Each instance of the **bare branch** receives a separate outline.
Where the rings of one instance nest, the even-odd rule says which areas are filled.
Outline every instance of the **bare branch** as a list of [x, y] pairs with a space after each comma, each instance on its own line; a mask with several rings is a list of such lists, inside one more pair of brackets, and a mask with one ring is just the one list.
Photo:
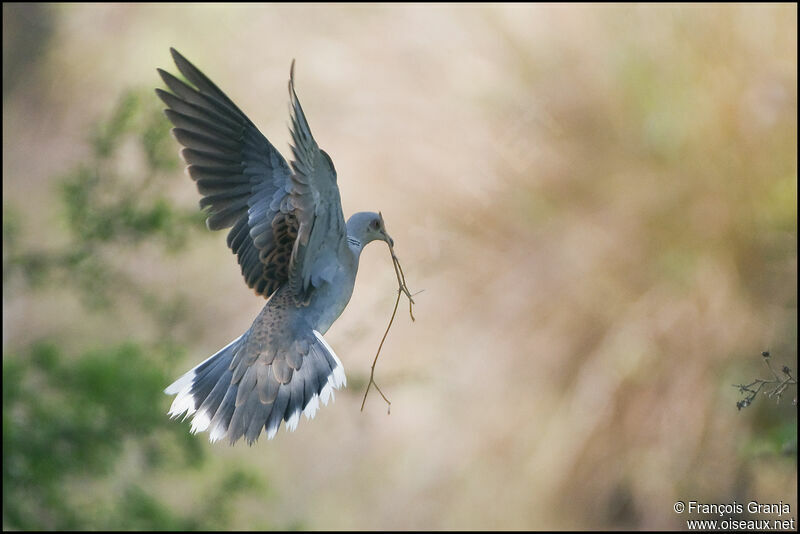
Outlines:
[[368, 393], [373, 385], [387, 404], [387, 414], [390, 414], [391, 407], [391, 403], [375, 381], [374, 376], [375, 367], [381, 350], [396, 315], [401, 295], [405, 294], [409, 301], [409, 312], [412, 322], [416, 320], [413, 315], [413, 296], [421, 292], [412, 295], [407, 286], [402, 268], [398, 259], [394, 252], [393, 247], [389, 245], [390, 252], [392, 257], [393, 264], [399, 285], [397, 297], [391, 317], [380, 343], [371, 367], [370, 378], [362, 401], [361, 410], [363, 412]]
[[[759, 392], [763, 392], [768, 398], [775, 398], [778, 404], [782, 395], [788, 387], [797, 385], [797, 381], [792, 374], [792, 370], [787, 366], [783, 366], [781, 370], [782, 376], [778, 374], [772, 366], [769, 351], [762, 352], [762, 353], [763, 360], [773, 377], [773, 380], [768, 380], [756, 379], [752, 382], [748, 384], [735, 384], [732, 386], [738, 388], [740, 393], [745, 397], [736, 403], [738, 410], [750, 406], [755, 399]], [[796, 397], [792, 403], [796, 405]]]

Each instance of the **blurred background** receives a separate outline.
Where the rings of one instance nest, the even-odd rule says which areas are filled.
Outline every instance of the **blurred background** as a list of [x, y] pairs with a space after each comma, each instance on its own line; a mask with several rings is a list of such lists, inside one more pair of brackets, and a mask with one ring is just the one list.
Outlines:
[[[797, 518], [797, 386], [790, 386], [778, 402], [760, 395], [747, 407], [735, 384], [747, 384], [797, 364], [797, 6], [225, 6], [3, 4], [3, 528], [12, 529], [672, 529], [700, 516], [674, 513], [674, 501], [788, 503]], [[175, 46], [225, 91], [285, 156], [289, 154], [286, 81], [295, 57], [297, 88], [317, 141], [335, 160], [345, 214], [381, 209], [417, 302], [413, 325], [402, 304], [376, 367], [376, 380], [392, 402], [391, 416], [373, 390], [362, 413], [358, 412], [373, 357], [391, 313], [397, 286], [388, 251], [378, 244], [365, 250], [352, 302], [326, 336], [344, 363], [349, 386], [312, 421], [251, 446], [209, 445], [206, 433], [191, 437], [188, 422], [168, 421], [165, 385], [245, 331], [265, 303], [245, 286], [223, 232], [209, 233], [153, 89], [162, 85], [155, 67], [175, 72], [168, 49]]]

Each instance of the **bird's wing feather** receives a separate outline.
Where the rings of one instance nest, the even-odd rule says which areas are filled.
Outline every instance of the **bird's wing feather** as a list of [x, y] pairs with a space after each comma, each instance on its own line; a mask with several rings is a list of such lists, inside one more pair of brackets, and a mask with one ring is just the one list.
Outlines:
[[170, 49], [175, 63], [189, 84], [160, 69], [159, 73], [172, 93], [157, 88], [156, 93], [168, 107], [165, 113], [174, 126], [173, 134], [184, 147], [181, 154], [188, 165], [187, 169], [203, 197], [199, 204], [208, 211], [207, 226], [213, 230], [230, 228], [226, 243], [236, 255], [246, 282], [258, 294], [268, 297], [288, 279], [289, 265], [297, 232], [297, 223], [290, 198], [293, 182], [290, 169], [282, 156], [239, 108], [212, 82], [198, 69], [175, 50]]
[[294, 88], [294, 65], [293, 61], [290, 76], [289, 87], [291, 115], [292, 150], [293, 154], [290, 196], [291, 210], [297, 222], [297, 236], [293, 246], [289, 266], [289, 284], [299, 301], [307, 301], [313, 290], [332, 278], [332, 270], [338, 263], [337, 257], [346, 238], [346, 229], [337, 182], [336, 171], [328, 154], [321, 150], [314, 139]]

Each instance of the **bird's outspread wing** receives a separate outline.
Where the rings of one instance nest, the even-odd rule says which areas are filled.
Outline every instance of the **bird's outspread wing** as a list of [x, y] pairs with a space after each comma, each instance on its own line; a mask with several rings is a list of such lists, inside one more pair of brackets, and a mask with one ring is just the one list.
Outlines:
[[200, 205], [208, 211], [207, 226], [213, 230], [231, 228], [227, 238], [228, 245], [236, 255], [246, 282], [258, 294], [268, 297], [289, 279], [289, 267], [298, 228], [290, 193], [296, 185], [285, 160], [253, 123], [212, 81], [174, 49], [170, 51], [179, 70], [191, 86], [159, 68], [159, 73], [172, 93], [156, 88], [156, 93], [168, 107], [165, 113], [174, 126], [173, 134], [184, 147], [181, 154], [188, 165], [187, 169], [202, 196]]
[[158, 89], [156, 94], [169, 106], [165, 113], [174, 125], [173, 134], [184, 147], [182, 154], [202, 196], [201, 206], [208, 209], [207, 225], [211, 230], [231, 228], [227, 243], [236, 254], [248, 285], [271, 300], [246, 333], [169, 386], [165, 392], [177, 395], [170, 412], [174, 417], [183, 413], [194, 414], [192, 431], [209, 430], [212, 442], [226, 435], [232, 444], [243, 435], [252, 444], [264, 427], [272, 438], [283, 420], [293, 429], [301, 412], [312, 418], [320, 402], [325, 404], [335, 389], [346, 384], [342, 364], [309, 319], [305, 307], [316, 288], [333, 281], [344, 253], [350, 254], [334, 166], [329, 156], [320, 149], [313, 137], [294, 87], [294, 61], [291, 69], [289, 85], [293, 161], [290, 166], [238, 107], [198, 69], [172, 48], [177, 67], [189, 83], [158, 70], [172, 93]]
[[331, 281], [339, 263], [337, 258], [346, 239], [346, 229], [337, 182], [336, 172], [331, 159], [325, 151], [321, 150], [314, 139], [294, 88], [294, 64], [293, 60], [290, 75], [289, 88], [291, 112], [292, 150], [293, 154], [290, 199], [293, 214], [298, 224], [297, 236], [293, 246], [289, 267], [289, 283], [296, 296], [302, 302], [307, 301], [314, 288]]

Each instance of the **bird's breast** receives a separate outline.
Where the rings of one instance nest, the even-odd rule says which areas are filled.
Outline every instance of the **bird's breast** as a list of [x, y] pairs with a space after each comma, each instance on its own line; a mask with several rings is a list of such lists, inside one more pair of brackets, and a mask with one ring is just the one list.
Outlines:
[[334, 277], [332, 281], [315, 290], [309, 305], [314, 328], [324, 334], [341, 314], [349, 302], [353, 292], [355, 280], [355, 274], [351, 275], [344, 270], [340, 270]]

